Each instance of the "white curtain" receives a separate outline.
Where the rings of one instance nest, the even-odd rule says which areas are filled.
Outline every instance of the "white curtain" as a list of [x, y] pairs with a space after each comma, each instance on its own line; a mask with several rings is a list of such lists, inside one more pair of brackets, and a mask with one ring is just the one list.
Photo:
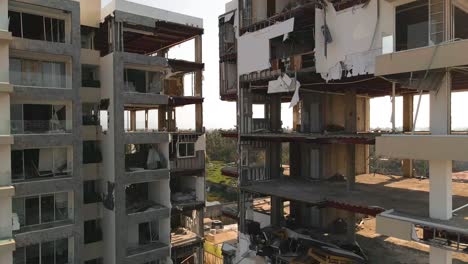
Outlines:
[[56, 62], [44, 62], [43, 65], [43, 72], [44, 86], [47, 87], [61, 88], [65, 88], [65, 67], [64, 63]]

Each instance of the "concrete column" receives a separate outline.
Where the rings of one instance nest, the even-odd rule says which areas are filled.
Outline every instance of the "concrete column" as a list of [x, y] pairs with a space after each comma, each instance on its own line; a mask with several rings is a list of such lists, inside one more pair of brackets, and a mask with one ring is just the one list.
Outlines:
[[453, 211], [452, 203], [452, 161], [429, 161], [430, 187], [430, 217], [433, 218], [443, 220], [448, 220], [452, 218], [452, 209]]
[[433, 247], [431, 247], [430, 252], [430, 264], [447, 264], [452, 263], [452, 252], [437, 248]]
[[[406, 132], [411, 132], [413, 129], [413, 125], [414, 121], [413, 118], [414, 108], [413, 104], [414, 100], [413, 95], [404, 95], [403, 98], [403, 131]], [[413, 177], [413, 160], [407, 159], [406, 159], [402, 161], [402, 168], [403, 176], [406, 177]]]
[[[355, 90], [350, 90], [345, 93], [345, 131], [348, 133], [357, 133], [357, 95]], [[354, 190], [356, 171], [356, 146], [350, 143], [347, 147], [347, 156], [346, 154], [348, 164], [347, 165], [347, 171], [346, 175], [347, 179], [347, 187], [348, 191]]]
[[293, 128], [292, 126], [293, 131], [300, 132], [300, 128], [297, 127], [300, 126], [301, 122], [300, 110], [301, 106], [302, 105], [298, 104], [297, 105], [293, 107]]
[[[195, 106], [196, 118], [196, 131], [198, 132], [202, 132], [203, 130], [203, 105], [201, 104], [196, 104]], [[195, 62], [199, 63], [203, 63], [202, 48], [202, 35], [195, 37]], [[201, 70], [195, 72], [195, 94], [193, 95], [201, 97], [203, 96], [202, 89], [203, 77], [203, 73]]]
[[354, 244], [356, 240], [356, 232], [355, 228], [356, 224], [356, 216], [354, 212], [348, 212], [347, 210], [346, 215], [347, 233], [347, 237], [348, 243]]
[[272, 226], [276, 226], [277, 227], [281, 226], [281, 223], [284, 216], [284, 210], [283, 201], [281, 198], [272, 196], [271, 199], [271, 210], [270, 217], [271, 217], [270, 221]]
[[270, 95], [270, 108], [269, 106], [270, 111], [268, 115], [270, 119], [270, 127], [272, 131], [278, 131], [280, 130], [282, 126], [281, 121], [281, 96], [277, 94], [273, 94], [275, 95]]
[[[430, 217], [435, 219], [448, 220], [452, 218], [452, 161], [450, 160], [429, 160], [430, 174]], [[446, 135], [451, 133], [451, 75], [448, 70], [444, 79], [438, 91], [430, 92], [430, 121], [431, 133], [434, 135]], [[452, 253], [435, 247], [430, 247], [430, 264], [448, 264], [452, 263]]]
[[347, 168], [346, 174], [347, 182], [347, 188], [348, 192], [353, 190], [355, 186], [356, 176], [356, 145], [355, 145], [350, 144], [346, 146], [347, 154], [346, 156], [347, 160], [347, 164], [346, 168]]
[[356, 133], [357, 131], [357, 95], [355, 90], [350, 90], [345, 93], [345, 131], [348, 133]]
[[130, 111], [130, 130], [135, 131], [136, 129], [136, 111]]

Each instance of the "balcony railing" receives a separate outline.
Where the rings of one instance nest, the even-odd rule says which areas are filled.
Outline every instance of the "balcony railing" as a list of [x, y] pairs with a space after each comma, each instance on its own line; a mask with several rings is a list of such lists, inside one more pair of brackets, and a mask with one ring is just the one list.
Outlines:
[[136, 126], [132, 128], [129, 120], [125, 125], [125, 132], [130, 133], [155, 133], [160, 132], [158, 128], [158, 126], [157, 122], [153, 121], [147, 121], [149, 122], [141, 121], [136, 121], [134, 125]]
[[72, 124], [71, 120], [11, 120], [10, 123], [11, 130], [11, 134], [17, 135], [20, 134], [56, 134], [71, 133]]
[[[31, 72], [12, 70], [10, 67], [9, 77], [10, 83], [15, 86], [24, 87], [44, 88], [59, 89], [71, 89], [71, 87], [67, 84], [67, 80], [71, 80], [71, 75], [66, 73], [60, 72], [58, 70], [54, 73], [35, 72]], [[36, 66], [32, 64], [28, 67], [33, 67]]]
[[144, 88], [140, 88], [136, 87], [133, 83], [129, 82], [126, 82], [125, 84], [124, 91], [130, 93], [140, 93], [157, 94], [161, 94], [163, 90], [162, 87], [162, 85], [158, 83], [150, 84]]
[[249, 168], [243, 167], [242, 170], [241, 180], [243, 184], [247, 184], [249, 183], [266, 181], [271, 180], [271, 177], [268, 171], [263, 167], [251, 167]]

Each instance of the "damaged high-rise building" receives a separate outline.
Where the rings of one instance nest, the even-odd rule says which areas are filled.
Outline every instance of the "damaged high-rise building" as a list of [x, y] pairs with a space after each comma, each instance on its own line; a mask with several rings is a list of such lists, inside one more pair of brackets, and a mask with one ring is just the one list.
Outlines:
[[[203, 123], [203, 107], [202, 78], [203, 71], [202, 50], [203, 20], [197, 18], [123, 0], [112, 0], [102, 8], [100, 0], [0, 0], [0, 171], [0, 264], [34, 264], [131, 264], [182, 263], [203, 263], [203, 215], [205, 200], [205, 139]], [[172, 48], [182, 44], [193, 45], [194, 60], [170, 59]], [[180, 121], [175, 115], [185, 107], [191, 108], [193, 126], [189, 129], [179, 129]]]
[[[368, 259], [367, 254], [378, 250], [379, 244], [365, 248], [356, 244], [356, 225], [362, 218], [376, 218], [376, 233], [429, 246], [429, 262], [434, 264], [451, 263], [453, 257], [468, 253], [468, 183], [452, 181], [452, 161], [468, 161], [466, 154], [468, 139], [465, 133], [453, 133], [451, 125], [451, 99], [452, 93], [468, 89], [468, 1], [457, 0], [235, 0], [226, 4], [226, 13], [219, 17], [220, 69], [220, 98], [237, 104], [237, 131], [225, 136], [237, 138], [239, 159], [236, 174], [229, 168], [222, 172], [239, 177], [239, 237], [236, 245], [224, 245], [224, 258], [226, 263], [251, 263], [268, 260], [274, 263], [379, 263]], [[370, 131], [371, 99], [389, 95], [392, 99], [392, 131]], [[379, 175], [369, 167], [378, 157], [400, 159], [403, 177]], [[425, 132], [415, 131], [422, 95], [430, 96], [430, 130]], [[423, 179], [414, 179], [413, 163], [416, 159], [428, 162], [429, 170]], [[289, 130], [283, 123], [281, 105], [292, 108], [293, 127]], [[403, 130], [396, 130], [396, 113], [402, 113]], [[403, 98], [402, 110], [397, 112], [396, 98]], [[269, 203], [268, 210], [258, 208], [259, 200]]]

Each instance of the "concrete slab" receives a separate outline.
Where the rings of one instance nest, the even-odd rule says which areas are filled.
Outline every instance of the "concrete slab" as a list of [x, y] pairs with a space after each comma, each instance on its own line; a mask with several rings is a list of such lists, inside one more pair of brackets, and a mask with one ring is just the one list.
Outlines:
[[[346, 182], [315, 182], [303, 180], [288, 179], [263, 182], [259, 182], [253, 185], [240, 187], [244, 191], [266, 195], [271, 195], [284, 198], [288, 200], [300, 201], [312, 204], [321, 204], [329, 201], [345, 205], [363, 208], [373, 208], [378, 207], [388, 210], [395, 209], [401, 212], [420, 217], [429, 217], [429, 180], [410, 179], [401, 177], [367, 174], [356, 177], [355, 191], [346, 192]], [[468, 192], [467, 183], [453, 182], [453, 205], [454, 209], [459, 207], [468, 203]], [[461, 222], [467, 222], [463, 219], [466, 215], [459, 218]]]

